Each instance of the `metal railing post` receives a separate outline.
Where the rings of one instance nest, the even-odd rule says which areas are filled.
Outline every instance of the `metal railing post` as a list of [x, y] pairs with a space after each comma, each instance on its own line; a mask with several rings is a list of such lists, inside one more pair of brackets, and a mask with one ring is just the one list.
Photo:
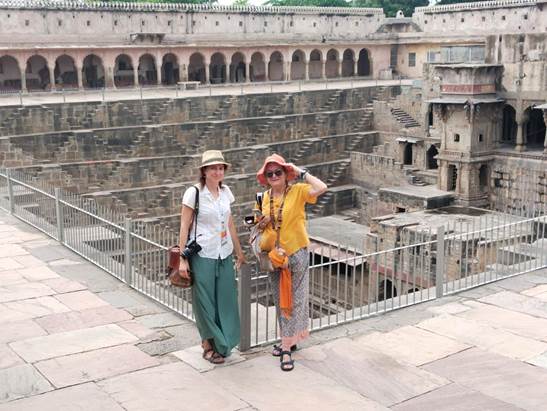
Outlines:
[[444, 245], [445, 227], [441, 226], [437, 228], [437, 237], [436, 264], [436, 298], [441, 298], [444, 294], [444, 259], [445, 243]]
[[241, 266], [239, 274], [238, 290], [240, 313], [240, 334], [239, 351], [245, 351], [249, 349], [251, 345], [251, 274], [252, 270], [250, 264], [245, 264]]
[[13, 187], [11, 176], [11, 171], [10, 169], [6, 169], [7, 183], [8, 190], [9, 206], [9, 212], [10, 214], [14, 214], [15, 206], [14, 202]]
[[61, 189], [57, 187], [54, 189], [55, 197], [55, 205], [57, 225], [57, 239], [62, 245], [65, 241], [64, 234], [64, 228], [63, 213], [61, 201], [60, 202], [61, 196]]
[[132, 222], [130, 218], [126, 218], [124, 222], [124, 238], [125, 248], [124, 252], [125, 278], [125, 283], [131, 284], [132, 251], [131, 248], [131, 230]]

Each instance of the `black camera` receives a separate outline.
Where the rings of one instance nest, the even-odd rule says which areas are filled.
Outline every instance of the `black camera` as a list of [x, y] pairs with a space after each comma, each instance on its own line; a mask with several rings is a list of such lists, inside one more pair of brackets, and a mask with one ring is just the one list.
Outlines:
[[253, 215], [249, 215], [244, 217], [244, 223], [247, 225], [254, 225], [255, 223], [255, 217]]
[[202, 247], [198, 244], [196, 240], [191, 240], [182, 251], [181, 253], [181, 257], [183, 257], [187, 259], [188, 260], [193, 256], [198, 254], [202, 249]]

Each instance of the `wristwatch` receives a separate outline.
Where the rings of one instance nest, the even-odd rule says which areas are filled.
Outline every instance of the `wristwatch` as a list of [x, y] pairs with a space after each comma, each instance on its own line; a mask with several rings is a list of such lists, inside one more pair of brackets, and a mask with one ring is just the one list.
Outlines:
[[307, 173], [308, 175], [309, 171], [306, 169], [302, 169], [302, 170], [299, 177], [300, 177], [301, 180], [304, 180]]

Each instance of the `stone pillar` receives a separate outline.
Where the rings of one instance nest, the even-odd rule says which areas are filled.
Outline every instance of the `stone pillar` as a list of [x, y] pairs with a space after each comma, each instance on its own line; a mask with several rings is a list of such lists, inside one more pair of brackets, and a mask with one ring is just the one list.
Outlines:
[[156, 66], [157, 80], [157, 85], [161, 85], [162, 84], [161, 73], [161, 64], [157, 64]]
[[516, 146], [515, 147], [516, 151], [522, 152], [526, 150], [526, 147], [524, 139], [523, 123], [522, 119], [518, 119], [517, 122]]
[[179, 81], [188, 81], [188, 65], [186, 64], [181, 64], [179, 67]]
[[245, 63], [245, 82], [248, 83], [250, 82], [250, 63]]
[[326, 60], [321, 60], [321, 79], [326, 79]]
[[25, 92], [27, 91], [26, 82], [26, 65], [21, 71], [21, 91]]
[[[547, 128], [546, 131], [544, 141], [544, 154], [547, 155]], [[545, 109], [543, 115], [545, 124], [547, 124], [547, 109]]]
[[76, 74], [77, 78], [78, 88], [79, 90], [83, 90], [83, 71], [81, 66], [79, 66], [75, 65]]
[[210, 84], [210, 63], [209, 61], [205, 61], [204, 65], [205, 69], [205, 84]]
[[224, 73], [225, 83], [230, 83], [229, 70], [229, 65], [227, 64], [226, 63], [223, 67]]
[[270, 62], [268, 61], [266, 62], [265, 63], [265, 81], [270, 81], [269, 72], [269, 66]]
[[113, 69], [110, 65], [109, 67], [105, 67], [105, 84], [106, 88], [115, 88], [114, 81], [113, 73]]
[[134, 65], [133, 67], [134, 85], [136, 87], [140, 86], [139, 85], [138, 67], [138, 65]]
[[340, 60], [337, 60], [337, 77], [340, 78], [342, 74], [342, 59], [338, 59]]
[[358, 76], [358, 60], [356, 60], [358, 59], [354, 60], [354, 67], [353, 76]]
[[291, 80], [290, 75], [291, 77], [291, 62], [289, 61], [288, 60], [285, 64], [284, 77], [285, 81], [287, 81]]
[[48, 65], [49, 74], [50, 80], [50, 90], [55, 90], [55, 83], [54, 68]]
[[309, 80], [309, 62], [307, 59], [305, 62], [305, 80]]

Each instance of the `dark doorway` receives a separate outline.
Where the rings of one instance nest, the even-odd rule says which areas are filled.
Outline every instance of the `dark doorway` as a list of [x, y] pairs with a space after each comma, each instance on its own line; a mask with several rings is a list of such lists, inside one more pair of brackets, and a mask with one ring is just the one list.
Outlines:
[[404, 150], [403, 163], [405, 165], [412, 165], [413, 163], [413, 144], [411, 143], [407, 143], [405, 146]]
[[543, 111], [539, 109], [528, 109], [528, 121], [526, 127], [526, 143], [527, 147], [532, 149], [536, 148], [543, 149], [544, 145], [546, 128], [543, 115]]
[[370, 76], [371, 74], [371, 65], [369, 53], [367, 49], [361, 49], [359, 53], [358, 64], [358, 76]]
[[437, 169], [438, 167], [438, 163], [436, 158], [435, 158], [438, 154], [438, 150], [436, 146], [432, 145], [427, 151], [427, 169]]
[[447, 180], [448, 186], [448, 191], [456, 191], [458, 175], [458, 173], [457, 169], [455, 165], [449, 165], [448, 170], [448, 182]]
[[503, 112], [503, 122], [502, 139], [502, 143], [509, 144], [516, 144], [517, 125], [515, 120], [516, 116], [515, 109], [509, 105], [505, 105]]

